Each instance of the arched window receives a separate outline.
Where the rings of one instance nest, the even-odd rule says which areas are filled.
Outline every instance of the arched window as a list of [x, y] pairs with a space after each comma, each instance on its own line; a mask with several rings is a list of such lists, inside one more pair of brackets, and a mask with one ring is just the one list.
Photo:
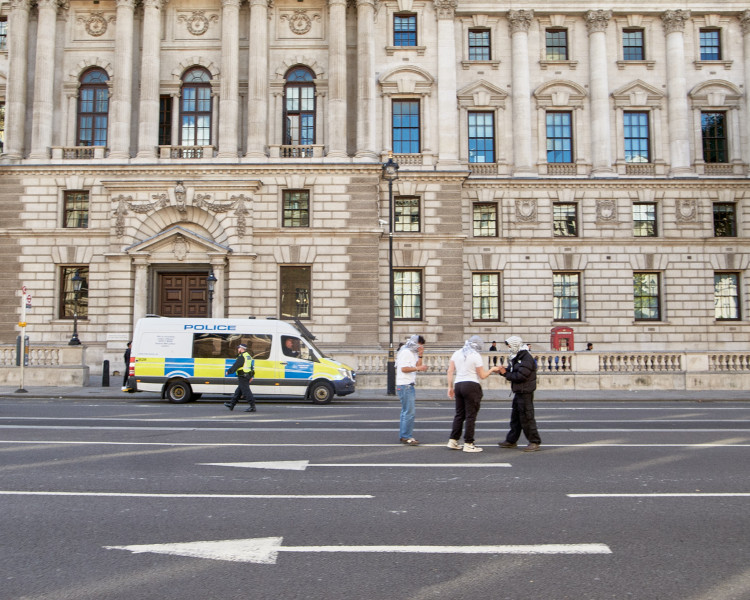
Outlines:
[[184, 146], [207, 146], [211, 144], [211, 116], [212, 108], [211, 87], [210, 83], [211, 77], [207, 69], [196, 67], [188, 70], [182, 77], [182, 89], [180, 107], [180, 143]]
[[284, 144], [294, 146], [315, 144], [315, 94], [314, 75], [309, 69], [302, 67], [295, 67], [286, 74], [284, 113]]
[[109, 91], [107, 83], [109, 75], [101, 68], [92, 68], [83, 73], [80, 79], [78, 106], [78, 123], [77, 146], [106, 146], [107, 142]]

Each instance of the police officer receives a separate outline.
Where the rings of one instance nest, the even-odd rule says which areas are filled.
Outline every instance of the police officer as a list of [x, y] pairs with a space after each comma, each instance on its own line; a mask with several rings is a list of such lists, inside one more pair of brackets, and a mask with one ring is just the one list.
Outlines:
[[256, 412], [256, 408], [254, 398], [250, 386], [250, 382], [254, 375], [254, 360], [248, 352], [246, 344], [239, 344], [237, 348], [238, 356], [231, 368], [227, 371], [226, 376], [237, 373], [238, 385], [230, 402], [223, 403], [231, 412], [239, 400], [241, 396], [248, 402], [249, 406], [244, 412]]

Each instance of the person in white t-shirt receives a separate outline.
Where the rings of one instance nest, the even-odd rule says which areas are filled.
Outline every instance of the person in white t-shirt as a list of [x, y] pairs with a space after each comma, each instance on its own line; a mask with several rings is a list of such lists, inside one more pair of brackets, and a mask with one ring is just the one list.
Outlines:
[[415, 407], [416, 397], [415, 390], [416, 372], [427, 371], [427, 366], [422, 364], [422, 358], [425, 339], [419, 335], [412, 335], [406, 343], [400, 348], [395, 361], [396, 375], [396, 390], [402, 405], [400, 421], [400, 443], [412, 446], [420, 445], [413, 435], [415, 416]]
[[[469, 452], [481, 452], [482, 448], [475, 446], [474, 441], [475, 422], [483, 394], [480, 380], [484, 379], [493, 373], [498, 372], [501, 367], [495, 366], [486, 371], [484, 367], [484, 361], [480, 354], [483, 344], [482, 338], [476, 335], [470, 337], [465, 343], [463, 348], [454, 352], [450, 360], [448, 371], [448, 396], [455, 399], [455, 414], [451, 433], [447, 448]], [[463, 447], [459, 442], [463, 430], [464, 442]]]

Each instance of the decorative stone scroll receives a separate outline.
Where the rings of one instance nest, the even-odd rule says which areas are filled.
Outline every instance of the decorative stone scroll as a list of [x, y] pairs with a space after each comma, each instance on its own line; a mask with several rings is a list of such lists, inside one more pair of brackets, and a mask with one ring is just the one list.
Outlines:
[[296, 35], [305, 35], [311, 30], [313, 20], [320, 21], [322, 17], [318, 14], [313, 14], [309, 16], [306, 9], [297, 9], [291, 14], [282, 14], [280, 18], [283, 21], [288, 21], [290, 30]]
[[182, 22], [186, 23], [187, 31], [194, 36], [200, 36], [204, 34], [208, 31], [211, 22], [215, 23], [218, 22], [219, 18], [217, 14], [206, 15], [204, 10], [194, 10], [190, 16], [182, 15], [178, 15], [178, 22]]
[[592, 10], [585, 13], [585, 18], [587, 29], [589, 34], [606, 31], [609, 21], [612, 17], [612, 11], [608, 10]]
[[77, 21], [83, 25], [87, 33], [93, 37], [98, 37], [107, 32], [108, 24], [114, 21], [116, 17], [112, 16], [106, 17], [102, 11], [93, 11], [87, 16], [78, 16]]

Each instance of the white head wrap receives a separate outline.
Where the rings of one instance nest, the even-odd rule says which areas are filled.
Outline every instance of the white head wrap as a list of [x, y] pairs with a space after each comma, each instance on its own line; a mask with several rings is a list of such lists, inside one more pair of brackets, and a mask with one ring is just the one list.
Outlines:
[[515, 357], [521, 349], [527, 349], [524, 344], [522, 338], [515, 336], [511, 336], [504, 341], [508, 345], [511, 359]]
[[472, 336], [466, 341], [462, 350], [464, 357], [468, 356], [472, 352], [476, 352], [478, 353], [482, 351], [483, 341], [481, 337], [477, 335]]
[[419, 335], [412, 335], [405, 343], [401, 350], [409, 350], [415, 354], [418, 354], [419, 346]]

